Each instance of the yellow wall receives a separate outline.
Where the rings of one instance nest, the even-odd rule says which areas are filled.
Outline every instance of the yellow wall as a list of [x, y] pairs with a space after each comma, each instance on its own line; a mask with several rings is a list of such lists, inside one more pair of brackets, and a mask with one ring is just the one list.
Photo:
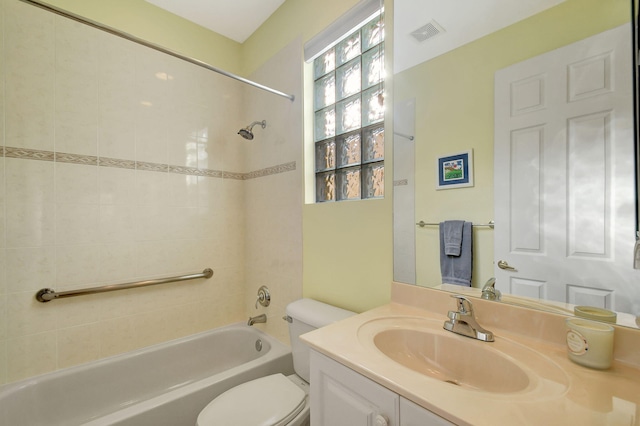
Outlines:
[[[416, 97], [416, 219], [431, 222], [458, 218], [484, 223], [493, 217], [493, 83], [495, 71], [507, 66], [628, 22], [630, 13], [628, 0], [568, 0], [563, 4], [398, 74], [394, 79], [395, 102]], [[475, 187], [436, 191], [435, 160], [437, 156], [469, 149], [474, 149]], [[437, 227], [416, 230], [417, 277], [419, 285], [436, 285], [440, 283]], [[477, 229], [474, 233], [474, 286], [482, 285], [493, 274], [493, 233], [488, 229]]]
[[279, 51], [297, 37], [301, 37], [304, 43], [325, 28], [332, 22], [355, 5], [359, 0], [324, 0], [320, 2], [315, 0], [287, 0], [269, 18], [242, 46], [242, 63], [243, 75], [249, 75], [269, 58]]
[[233, 73], [240, 73], [241, 55], [241, 44], [173, 14], [142, 0], [46, 0], [45, 2], [54, 6], [122, 31], [180, 53], [184, 55], [198, 59], [211, 65]]
[[386, 199], [326, 204], [306, 204], [303, 209], [303, 296], [320, 300], [358, 312], [389, 302], [392, 277], [391, 195], [388, 190]]
[[[386, 178], [387, 196], [381, 200], [303, 205], [303, 296], [327, 302], [350, 310], [361, 311], [386, 303], [390, 298], [390, 286], [393, 273], [391, 167], [390, 152], [392, 148], [388, 131]], [[287, 0], [243, 46], [243, 70], [246, 75], [294, 39], [300, 36], [304, 43], [356, 4], [357, 0], [329, 0], [320, 2], [313, 0]], [[391, 59], [390, 45], [391, 24], [387, 24], [387, 59]], [[385, 1], [387, 22], [391, 19], [390, 1]], [[387, 95], [392, 86], [387, 83]]]

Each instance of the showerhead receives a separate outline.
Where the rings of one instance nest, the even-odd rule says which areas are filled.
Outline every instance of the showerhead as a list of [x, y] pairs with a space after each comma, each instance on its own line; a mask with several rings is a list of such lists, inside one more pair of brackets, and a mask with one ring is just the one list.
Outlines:
[[237, 133], [240, 135], [244, 138], [248, 140], [252, 140], [254, 137], [253, 133], [249, 130], [245, 128], [243, 128]]
[[254, 126], [260, 124], [263, 129], [266, 128], [266, 120], [261, 120], [263, 121], [255, 121], [253, 122], [248, 126], [238, 131], [238, 134], [242, 136], [244, 138], [248, 140], [252, 140], [254, 137], [253, 132], [252, 134], [252, 129]]

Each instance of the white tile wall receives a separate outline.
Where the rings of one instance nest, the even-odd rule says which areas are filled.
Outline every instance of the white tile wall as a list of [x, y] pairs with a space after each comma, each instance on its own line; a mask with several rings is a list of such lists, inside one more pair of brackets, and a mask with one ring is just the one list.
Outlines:
[[[2, 3], [4, 0], [0, 1], [0, 58], [5, 58], [5, 38], [3, 28], [4, 30], [4, 6]], [[0, 150], [2, 150], [4, 146], [5, 124], [4, 120], [5, 112], [4, 102], [0, 102], [0, 117], [4, 118], [0, 120]], [[4, 163], [4, 159], [0, 156], [0, 206], [3, 202], [4, 180], [3, 181]], [[5, 82], [5, 70], [6, 68], [4, 59], [0, 63], [0, 81]], [[0, 84], [0, 99], [5, 99], [5, 89], [4, 84]], [[0, 367], [0, 377], [3, 375], [2, 370]], [[0, 348], [0, 356], [2, 356], [2, 348]]]
[[[5, 383], [7, 380], [7, 373], [6, 340], [7, 336], [6, 325], [6, 295], [7, 291], [6, 278], [6, 260], [5, 237], [5, 158], [0, 155], [0, 383]], [[4, 23], [4, 6], [0, 0], [0, 58], [5, 58], [5, 38], [3, 29]], [[4, 152], [5, 119], [5, 111], [4, 102], [0, 102], [0, 152]], [[0, 81], [5, 82], [5, 72], [6, 68], [4, 60], [0, 60]], [[5, 99], [5, 91], [4, 84], [0, 84], [0, 99]]]
[[53, 245], [55, 233], [55, 205], [51, 203], [41, 204], [36, 204], [13, 202], [5, 202], [5, 223], [11, 225], [6, 227], [6, 248], [27, 247], [37, 247]]
[[6, 200], [12, 203], [23, 203], [46, 204], [54, 202], [54, 163], [43, 161], [32, 161], [20, 159], [5, 158], [5, 172], [4, 177], [6, 184], [5, 196]]
[[6, 372], [7, 382], [11, 382], [55, 370], [57, 367], [57, 355], [56, 351], [57, 337], [56, 333], [48, 332], [42, 332], [13, 338], [9, 338], [4, 342], [6, 346]]
[[[302, 185], [303, 179], [301, 166], [292, 171], [246, 180], [245, 204], [246, 208], [246, 233], [250, 238], [246, 248], [247, 293], [246, 306], [251, 315], [266, 312], [269, 319], [265, 325], [257, 325], [284, 342], [289, 342], [287, 323], [281, 319], [287, 304], [302, 297]], [[244, 108], [251, 121], [267, 119], [267, 128], [254, 127], [255, 140], [244, 141], [247, 151], [247, 166], [250, 171], [294, 161], [301, 165], [303, 144], [302, 139], [302, 72], [301, 42], [296, 40], [273, 57], [250, 78], [256, 81], [296, 96], [296, 101], [292, 102], [249, 87], [244, 88], [246, 95]], [[271, 289], [272, 303], [268, 308], [254, 309], [257, 290], [263, 284]]]
[[[136, 65], [135, 58], [139, 52], [131, 42], [102, 33], [97, 36], [101, 54], [98, 60], [98, 95], [97, 126], [98, 154], [103, 157], [126, 159], [132, 160], [136, 159], [136, 129], [143, 129], [139, 125], [141, 117], [136, 117], [138, 105], [136, 94]], [[152, 136], [146, 135], [151, 140]], [[143, 161], [155, 161], [145, 159]]]
[[13, 248], [6, 250], [6, 291], [10, 293], [30, 291], [36, 291], [43, 286], [53, 286], [55, 283], [56, 265], [55, 252], [53, 245], [46, 247], [35, 247]]
[[[301, 162], [301, 108], [298, 100], [295, 104], [186, 63], [53, 15], [15, 0], [0, 0], [0, 117], [0, 384], [6, 383], [238, 321], [258, 313], [253, 309], [255, 290], [264, 283], [274, 289], [267, 330], [287, 342], [286, 323], [280, 320], [286, 303], [301, 296], [301, 169], [242, 180], [243, 174], [285, 163]], [[39, 288], [69, 289], [201, 271], [208, 266], [216, 272], [211, 279], [58, 300], [42, 305], [33, 296]], [[255, 77], [301, 97], [299, 43], [282, 52]], [[268, 118], [269, 128], [256, 130], [256, 139], [250, 144], [235, 133], [253, 120]], [[2, 146], [44, 151], [2, 154]], [[167, 166], [194, 168], [182, 174]], [[76, 154], [63, 162], [58, 153]], [[233, 178], [222, 178], [222, 171], [235, 173]]]
[[85, 28], [80, 24], [61, 17], [55, 17], [55, 46], [55, 150], [61, 152], [97, 156], [98, 100], [98, 56], [100, 52], [96, 47], [98, 43], [98, 31], [90, 28]]
[[55, 77], [53, 72], [55, 61], [54, 17], [44, 11], [16, 1], [5, 1], [4, 38], [5, 42], [4, 47], [5, 81], [5, 105], [11, 105], [11, 109], [5, 107], [5, 138], [11, 141], [11, 146], [47, 150], [54, 150], [55, 84]]

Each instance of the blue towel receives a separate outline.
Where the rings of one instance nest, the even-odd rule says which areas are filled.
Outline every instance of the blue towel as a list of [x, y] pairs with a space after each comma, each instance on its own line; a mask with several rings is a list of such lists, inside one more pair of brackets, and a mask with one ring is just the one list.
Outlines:
[[471, 286], [472, 270], [472, 222], [464, 222], [462, 229], [462, 236], [459, 256], [450, 256], [445, 253], [445, 233], [446, 221], [440, 224], [440, 258], [442, 281], [443, 283], [460, 285], [465, 286]]
[[452, 220], [443, 222], [444, 234], [444, 251], [446, 255], [451, 256], [460, 256], [461, 250], [462, 240], [462, 236], [464, 221], [460, 220]]

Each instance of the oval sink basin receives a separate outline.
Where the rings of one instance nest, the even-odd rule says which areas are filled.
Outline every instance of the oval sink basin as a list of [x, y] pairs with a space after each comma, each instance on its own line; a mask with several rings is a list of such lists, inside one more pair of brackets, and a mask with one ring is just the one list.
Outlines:
[[442, 328], [444, 321], [415, 317], [389, 317], [372, 320], [360, 326], [358, 336], [360, 343], [383, 356], [412, 371], [467, 390], [503, 394], [527, 394], [534, 391], [539, 395], [548, 396], [556, 395], [566, 392], [569, 383], [566, 373], [557, 365], [542, 354], [501, 336], [496, 336], [496, 342], [484, 342], [452, 333]]
[[480, 346], [483, 342], [478, 342], [478, 346], [470, 350], [469, 343], [455, 336], [449, 336], [427, 332], [423, 330], [405, 329], [400, 328], [381, 331], [374, 338], [374, 344], [383, 353], [396, 362], [415, 371], [458, 386], [492, 392], [508, 393], [525, 390], [529, 384], [529, 378], [523, 370], [509, 359], [484, 346]]

